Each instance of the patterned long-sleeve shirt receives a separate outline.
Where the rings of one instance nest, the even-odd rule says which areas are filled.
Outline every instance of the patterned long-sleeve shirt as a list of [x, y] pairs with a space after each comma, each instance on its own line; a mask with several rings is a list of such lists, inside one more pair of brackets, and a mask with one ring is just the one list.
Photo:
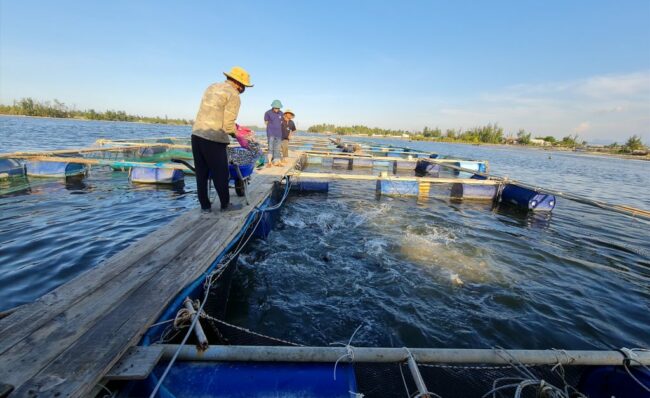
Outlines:
[[234, 133], [236, 129], [235, 125], [241, 102], [238, 91], [232, 86], [226, 82], [211, 84], [206, 90], [203, 96], [200, 107], [193, 126], [192, 134], [212, 141], [229, 144], [230, 140], [229, 133]]

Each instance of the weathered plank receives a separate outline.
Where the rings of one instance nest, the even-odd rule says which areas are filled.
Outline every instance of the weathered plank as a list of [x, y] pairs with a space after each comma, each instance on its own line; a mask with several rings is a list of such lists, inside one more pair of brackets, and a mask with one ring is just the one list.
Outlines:
[[[21, 306], [6, 317], [0, 320], [0, 354], [4, 352], [29, 335], [29, 331], [40, 327], [45, 323], [57, 316], [85, 296], [91, 289], [96, 288], [108, 282], [152, 251], [165, 244], [168, 240], [176, 235], [178, 230], [183, 230], [183, 226], [190, 224], [200, 215], [188, 213], [186, 218], [178, 217], [162, 228], [137, 241], [132, 245], [118, 253], [98, 266], [87, 271], [30, 304]], [[133, 246], [138, 246], [140, 250], [133, 250]]]
[[163, 346], [159, 345], [144, 347], [133, 346], [119, 360], [104, 377], [109, 380], [138, 380], [145, 379], [151, 372], [162, 356], [163, 352]]
[[[289, 170], [285, 167], [266, 169], [255, 175], [250, 186], [250, 205], [239, 211], [201, 215], [195, 209], [179, 217], [168, 234], [151, 234], [160, 239], [145, 239], [145, 245], [136, 245], [118, 254], [102, 267], [89, 271], [58, 289], [51, 299], [57, 309], [49, 311], [47, 316], [37, 316], [31, 307], [42, 308], [44, 300], [28, 305], [5, 319], [21, 314], [35, 321], [38, 326], [32, 327], [19, 317], [14, 320], [28, 326], [19, 339], [10, 324], [5, 327], [12, 336], [12, 344], [4, 344], [4, 335], [0, 332], [0, 339], [7, 348], [0, 356], [0, 380], [14, 384], [17, 388], [13, 396], [25, 396], [33, 392], [45, 395], [83, 396], [91, 391], [94, 386], [115, 364], [128, 348], [138, 341], [151, 323], [155, 321], [170, 302], [185, 286], [200, 277], [216, 256], [225, 249], [241, 229], [249, 212], [270, 194], [273, 184]], [[77, 298], [66, 298], [62, 287], [69, 287]], [[103, 275], [89, 278], [94, 272]], [[78, 282], [92, 282], [80, 286]]]
[[[184, 249], [213, 228], [208, 224], [198, 224], [194, 222], [192, 226], [177, 232], [174, 238], [167, 241], [163, 247], [159, 247], [139, 260], [137, 266], [133, 266], [111, 279], [108, 283], [95, 287], [76, 303], [43, 325], [28, 336], [13, 346], [0, 356], [0, 374], [5, 382], [16, 384], [26, 377], [30, 377], [37, 373], [40, 368], [48, 363], [67, 347], [73, 343], [110, 309], [126, 298], [130, 292], [138, 288], [170, 262], [170, 253]], [[56, 341], [56, 345], [47, 345], [36, 351], [31, 349], [41, 341]], [[192, 216], [187, 218], [196, 219]]]

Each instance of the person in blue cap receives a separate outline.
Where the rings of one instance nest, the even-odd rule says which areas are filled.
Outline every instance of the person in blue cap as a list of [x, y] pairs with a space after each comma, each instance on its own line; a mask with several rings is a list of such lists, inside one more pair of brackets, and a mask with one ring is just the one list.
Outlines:
[[266, 167], [276, 166], [280, 165], [281, 158], [282, 126], [283, 114], [281, 110], [283, 104], [277, 99], [271, 103], [271, 109], [265, 112], [264, 117], [266, 128], [268, 143], [268, 153], [270, 157], [270, 160]]

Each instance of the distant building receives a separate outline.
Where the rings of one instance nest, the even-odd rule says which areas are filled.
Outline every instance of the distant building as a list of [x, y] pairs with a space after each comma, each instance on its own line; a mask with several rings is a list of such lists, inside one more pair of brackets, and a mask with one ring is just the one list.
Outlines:
[[534, 145], [545, 146], [549, 146], [552, 144], [542, 139], [540, 139], [535, 138], [530, 140], [530, 144]]

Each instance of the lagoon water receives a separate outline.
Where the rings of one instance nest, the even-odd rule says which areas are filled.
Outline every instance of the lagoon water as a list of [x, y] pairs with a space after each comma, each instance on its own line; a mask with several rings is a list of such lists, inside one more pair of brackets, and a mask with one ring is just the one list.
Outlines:
[[[332, 182], [329, 194], [291, 195], [281, 211], [278, 223], [267, 240], [254, 240], [240, 257], [239, 268], [234, 277], [227, 320], [257, 332], [305, 344], [323, 345], [346, 340], [360, 324], [354, 345], [465, 347], [570, 348], [648, 347], [650, 316], [650, 223], [560, 199], [552, 215], [527, 215], [481, 203], [455, 203], [441, 197], [418, 203], [415, 198], [375, 198], [373, 183]], [[86, 179], [74, 181], [36, 180], [0, 184], [0, 304], [0, 311], [35, 299], [121, 250], [134, 240], [163, 225], [186, 209], [197, 206], [193, 179], [189, 177], [184, 187], [164, 188], [129, 184], [127, 174], [94, 167]], [[563, 153], [452, 144], [422, 143], [386, 140], [386, 143], [457, 156], [488, 159], [493, 172], [534, 184], [650, 210], [650, 163]], [[87, 146], [99, 138], [149, 138], [159, 136], [188, 137], [190, 127], [6, 117], [0, 117], [0, 152]]]

